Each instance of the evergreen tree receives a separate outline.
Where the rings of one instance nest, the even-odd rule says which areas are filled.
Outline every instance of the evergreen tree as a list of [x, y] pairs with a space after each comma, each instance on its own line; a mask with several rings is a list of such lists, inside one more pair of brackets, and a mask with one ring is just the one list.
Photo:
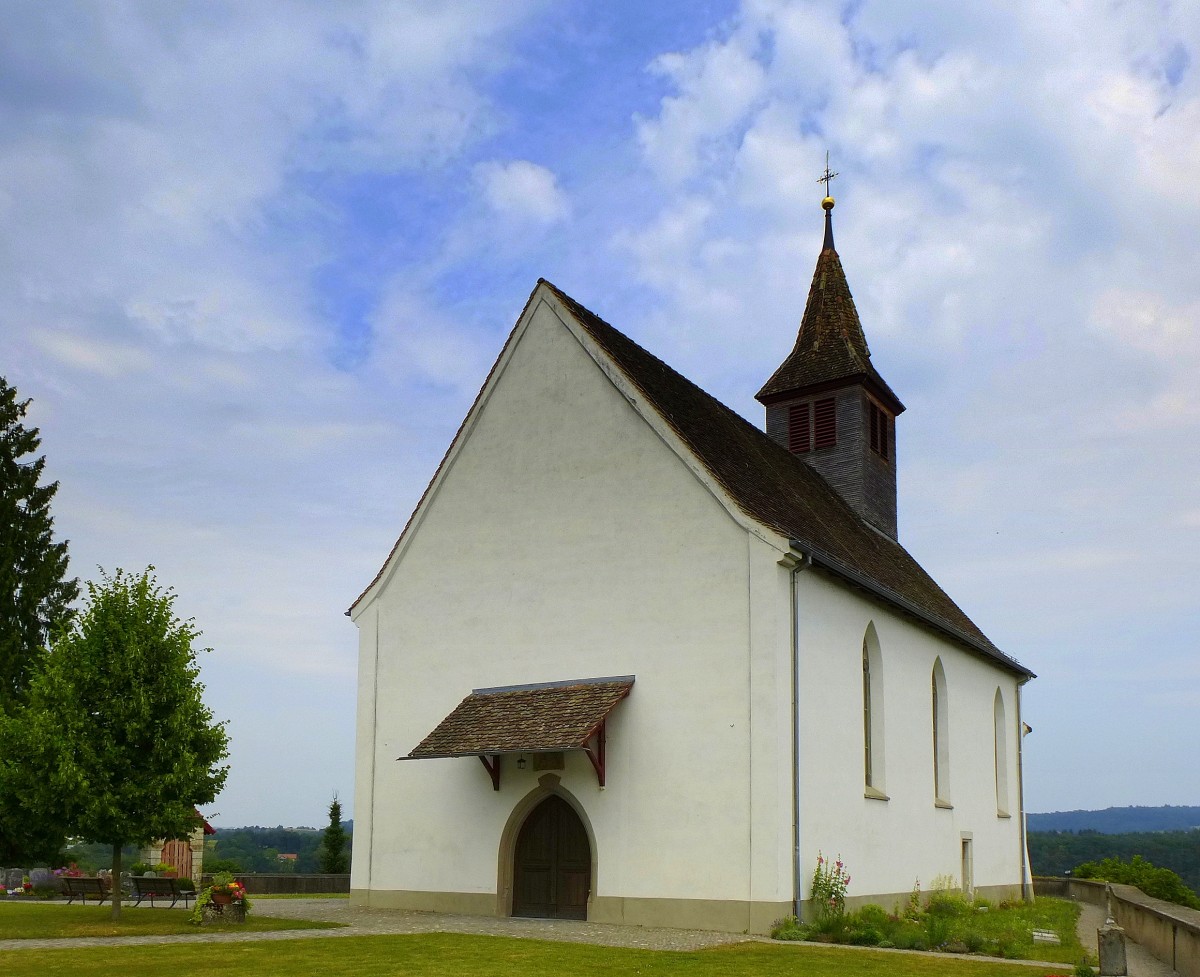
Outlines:
[[329, 826], [324, 830], [320, 853], [320, 872], [338, 875], [349, 871], [348, 857], [346, 851], [346, 834], [341, 823], [342, 815], [340, 803], [335, 793], [329, 809]]
[[[31, 677], [44, 656], [51, 634], [68, 624], [79, 589], [77, 580], [67, 578], [67, 542], [54, 542], [50, 505], [59, 483], [41, 484], [45, 456], [34, 457], [40, 445], [39, 431], [22, 424], [30, 402], [17, 400], [17, 391], [0, 376], [0, 727], [7, 721], [18, 726]], [[19, 743], [0, 736], [0, 864], [9, 865], [52, 861], [64, 842], [65, 832], [52, 817], [30, 818], [16, 784], [15, 773], [33, 759], [28, 753], [39, 749], [38, 743]]]
[[78, 580], [66, 578], [68, 564], [67, 541], [54, 542], [50, 504], [57, 491], [58, 482], [40, 485], [46, 458], [33, 456], [41, 445], [38, 429], [22, 425], [30, 401], [18, 401], [16, 390], [0, 376], [0, 711], [10, 711], [23, 701], [29, 678], [49, 641], [51, 633], [70, 619], [70, 606], [79, 594]]
[[[30, 817], [46, 816], [65, 825], [71, 833], [112, 846], [112, 877], [120, 878], [122, 845], [147, 843], [154, 839], [186, 837], [197, 823], [196, 805], [211, 803], [225, 782], [229, 767], [219, 765], [229, 752], [226, 731], [203, 702], [194, 642], [199, 635], [191, 621], [180, 620], [173, 611], [174, 592], [158, 587], [150, 569], [136, 576], [118, 571], [87, 587], [87, 605], [68, 630], [57, 638], [31, 685], [29, 705], [21, 723], [8, 722], [7, 738], [18, 741], [29, 761], [11, 773], [18, 777]], [[120, 888], [113, 886], [112, 917], [120, 917]]]

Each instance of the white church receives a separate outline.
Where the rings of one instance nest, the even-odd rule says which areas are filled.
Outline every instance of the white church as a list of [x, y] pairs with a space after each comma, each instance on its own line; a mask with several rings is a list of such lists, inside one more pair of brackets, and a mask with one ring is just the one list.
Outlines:
[[896, 540], [897, 417], [905, 407], [876, 370], [833, 242], [830, 198], [825, 198], [825, 236], [794, 348], [756, 396], [766, 410], [761, 431], [548, 282], [539, 281], [428, 487], [380, 571], [349, 612], [360, 633], [352, 900], [358, 905], [502, 916], [532, 916], [762, 933], [787, 913], [805, 916], [818, 852], [842, 857], [851, 876], [848, 903], [892, 905], [937, 877], [992, 899], [1031, 892], [1023, 818], [1021, 688], [1034, 674], [994, 645]]

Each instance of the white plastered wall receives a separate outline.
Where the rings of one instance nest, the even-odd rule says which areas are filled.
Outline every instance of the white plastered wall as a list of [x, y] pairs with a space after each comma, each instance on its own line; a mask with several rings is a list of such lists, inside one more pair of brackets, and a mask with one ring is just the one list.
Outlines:
[[[1017, 794], [1016, 677], [880, 605], [834, 583], [818, 570], [800, 573], [797, 588], [800, 675], [801, 845], [806, 898], [819, 849], [829, 856], [842, 855], [852, 879], [848, 896], [907, 893], [918, 880], [926, 891], [938, 875], [962, 882], [961, 845], [965, 833], [972, 841], [974, 887], [1021, 886], [1021, 842]], [[880, 642], [884, 717], [883, 749], [887, 801], [865, 797], [862, 648], [867, 625], [873, 622]], [[945, 671], [948, 697], [950, 809], [934, 806], [931, 677], [938, 656]], [[993, 708], [997, 686], [1004, 696], [1010, 738], [1007, 753], [1010, 818], [997, 816]]]
[[501, 831], [515, 804], [535, 787], [540, 774], [507, 761], [497, 793], [476, 758], [399, 761], [473, 688], [598, 676], [636, 674], [636, 685], [608, 722], [608, 789], [601, 791], [585, 757], [569, 753], [561, 784], [582, 804], [597, 843], [594, 895], [693, 900], [790, 900], [790, 722], [787, 705], [790, 611], [777, 551], [733, 520], [714, 494], [640, 416], [548, 304], [535, 300], [506, 356], [380, 585], [354, 613], [361, 634], [354, 879], [355, 890], [494, 893]]

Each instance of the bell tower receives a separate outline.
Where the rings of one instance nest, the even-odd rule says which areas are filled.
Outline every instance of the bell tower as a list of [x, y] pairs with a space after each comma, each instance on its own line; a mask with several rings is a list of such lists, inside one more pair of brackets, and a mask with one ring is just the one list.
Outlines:
[[[905, 408], [871, 363], [869, 348], [834, 244], [832, 224], [833, 197], [827, 195], [821, 203], [825, 213], [824, 239], [793, 350], [755, 396], [766, 408], [766, 433], [777, 442], [812, 466], [868, 523], [895, 540], [897, 536], [897, 500], [895, 419]], [[827, 184], [835, 175], [827, 167], [820, 181]]]

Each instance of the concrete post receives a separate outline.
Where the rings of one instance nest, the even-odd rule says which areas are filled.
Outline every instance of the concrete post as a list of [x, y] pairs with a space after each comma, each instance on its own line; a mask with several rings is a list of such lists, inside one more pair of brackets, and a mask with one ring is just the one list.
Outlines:
[[1124, 929], [1116, 924], [1112, 909], [1112, 890], [1110, 884], [1106, 889], [1107, 918], [1105, 924], [1097, 931], [1098, 935], [1099, 974], [1103, 977], [1125, 977], [1128, 973]]

